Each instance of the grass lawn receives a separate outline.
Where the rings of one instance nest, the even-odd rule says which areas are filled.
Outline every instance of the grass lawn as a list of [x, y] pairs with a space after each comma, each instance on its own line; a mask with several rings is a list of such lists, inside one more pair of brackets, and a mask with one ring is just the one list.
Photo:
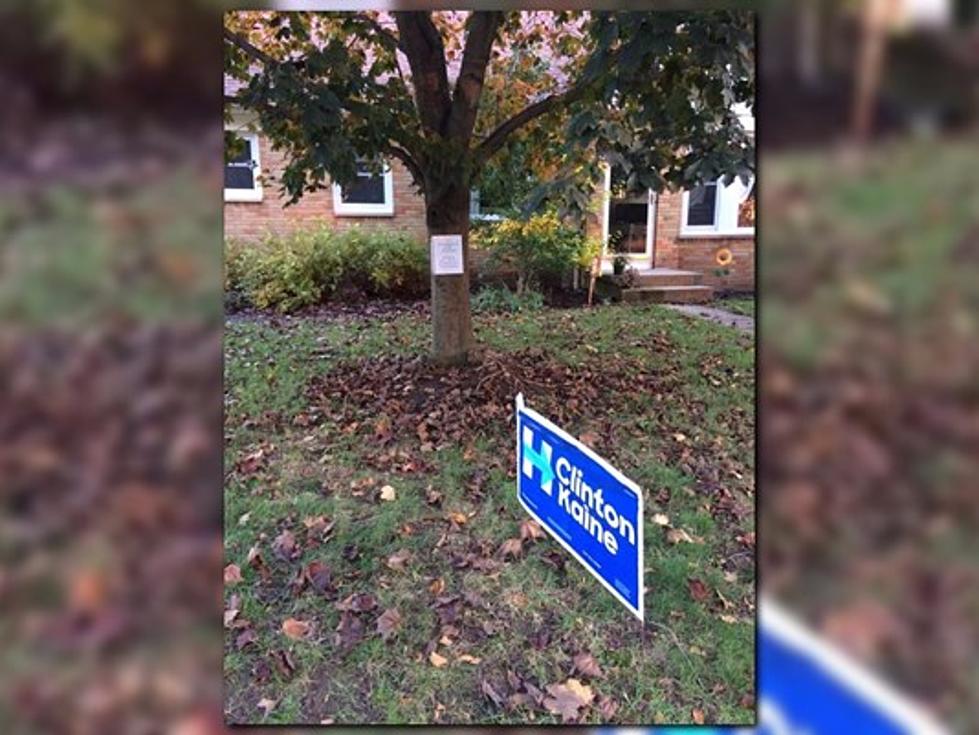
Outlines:
[[[477, 337], [485, 350], [480, 364], [466, 369], [437, 369], [416, 358], [427, 350], [430, 326], [425, 314], [408, 313], [382, 318], [232, 320], [226, 325], [226, 454], [225, 529], [226, 568], [225, 709], [233, 723], [561, 723], [555, 703], [577, 691], [568, 720], [589, 723], [751, 723], [754, 718], [754, 367], [752, 338], [735, 330], [649, 304], [476, 317]], [[512, 402], [518, 390], [534, 408], [595, 447], [643, 488], [646, 513], [646, 628], [641, 625], [549, 537], [537, 538], [516, 498]]]
[[751, 317], [755, 317], [756, 307], [754, 295], [748, 296], [736, 296], [726, 297], [718, 300], [715, 305], [719, 308], [738, 314]]
[[[979, 669], [975, 657], [962, 656], [962, 641], [979, 639], [979, 585], [957, 583], [974, 572], [979, 552], [979, 515], [962, 510], [975, 507], [979, 452], [979, 390], [979, 223], [979, 150], [974, 133], [954, 138], [893, 139], [856, 156], [854, 151], [815, 151], [768, 157], [763, 187], [766, 217], [762, 292], [761, 409], [769, 428], [759, 474], [764, 479], [766, 501], [760, 505], [766, 590], [871, 668], [941, 715], [953, 732], [979, 732]], [[909, 580], [923, 580], [940, 593], [923, 595]], [[917, 620], [939, 636], [922, 635]]]

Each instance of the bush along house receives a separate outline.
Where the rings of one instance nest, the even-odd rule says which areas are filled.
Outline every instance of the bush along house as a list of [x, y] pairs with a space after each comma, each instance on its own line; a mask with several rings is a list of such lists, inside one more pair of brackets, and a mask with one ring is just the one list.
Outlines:
[[[755, 245], [754, 222], [755, 184], [712, 182], [691, 191], [622, 193], [617, 172], [606, 166], [604, 186], [596, 194], [595, 205], [587, 226], [588, 234], [600, 237], [604, 246], [602, 268], [604, 274], [626, 267], [624, 299], [675, 302], [709, 302], [715, 292], [754, 291]], [[342, 231], [354, 227], [388, 229], [406, 233], [422, 242], [426, 239], [424, 200], [413, 187], [410, 173], [397, 161], [386, 162], [385, 170], [375, 174], [365, 166], [356, 184], [346, 187], [332, 185], [303, 197], [296, 205], [285, 206], [287, 199], [280, 191], [278, 177], [283, 167], [283, 157], [271, 149], [268, 140], [242, 115], [234, 113], [228, 126], [246, 143], [243, 152], [225, 164], [224, 187], [224, 238], [244, 243], [256, 242], [268, 236], [285, 236], [297, 230], [323, 226]], [[236, 94], [238, 82], [225, 76], [225, 94]], [[475, 191], [471, 217], [481, 218]], [[743, 116], [746, 129], [753, 131], [753, 118]]]

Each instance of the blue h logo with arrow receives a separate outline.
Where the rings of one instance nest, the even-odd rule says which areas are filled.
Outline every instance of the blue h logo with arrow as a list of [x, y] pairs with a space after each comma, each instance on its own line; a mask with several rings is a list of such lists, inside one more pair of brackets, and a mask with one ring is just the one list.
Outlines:
[[533, 449], [533, 433], [530, 427], [523, 427], [522, 442], [522, 452], [523, 456], [522, 471], [526, 477], [532, 478], [535, 466], [540, 473], [540, 489], [549, 496], [552, 492], [552, 483], [555, 476], [551, 466], [552, 448], [547, 442], [541, 441], [541, 447], [539, 452]]

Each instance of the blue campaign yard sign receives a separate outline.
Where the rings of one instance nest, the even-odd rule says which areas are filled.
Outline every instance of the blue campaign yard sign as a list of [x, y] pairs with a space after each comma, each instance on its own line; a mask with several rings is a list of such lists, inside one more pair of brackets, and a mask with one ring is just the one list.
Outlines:
[[936, 735], [946, 731], [918, 707], [849, 659], [838, 650], [821, 639], [769, 599], [762, 599], [759, 608], [758, 668], [759, 672], [759, 735], [826, 735], [838, 733], [859, 733], [863, 735]]
[[[618, 735], [679, 735], [684, 733], [702, 735], [834, 735], [853, 733], [863, 735], [947, 735], [948, 731], [919, 707], [847, 658], [842, 653], [810, 631], [770, 599], [763, 598], [759, 605], [758, 670], [759, 675], [758, 726], [720, 730], [708, 727], [680, 728], [671, 727], [642, 730], [622, 728], [613, 731]], [[602, 729], [600, 733], [612, 735], [613, 729]]]
[[516, 398], [517, 460], [517, 492], [519, 500], [528, 513], [583, 565], [621, 602], [642, 621], [644, 614], [643, 587], [643, 521], [642, 498], [639, 487], [583, 444], [534, 411], [524, 406], [522, 395]]

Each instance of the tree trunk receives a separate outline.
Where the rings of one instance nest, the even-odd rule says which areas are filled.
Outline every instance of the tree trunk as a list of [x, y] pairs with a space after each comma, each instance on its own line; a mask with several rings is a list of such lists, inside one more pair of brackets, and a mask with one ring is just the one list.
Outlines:
[[432, 194], [426, 196], [426, 220], [429, 236], [443, 234], [458, 234], [462, 236], [463, 245], [464, 271], [463, 275], [431, 275], [433, 339], [433, 359], [439, 364], [462, 364], [466, 362], [474, 345], [471, 316], [469, 290], [469, 187], [461, 183], [452, 185], [438, 184], [428, 190], [437, 190]]

